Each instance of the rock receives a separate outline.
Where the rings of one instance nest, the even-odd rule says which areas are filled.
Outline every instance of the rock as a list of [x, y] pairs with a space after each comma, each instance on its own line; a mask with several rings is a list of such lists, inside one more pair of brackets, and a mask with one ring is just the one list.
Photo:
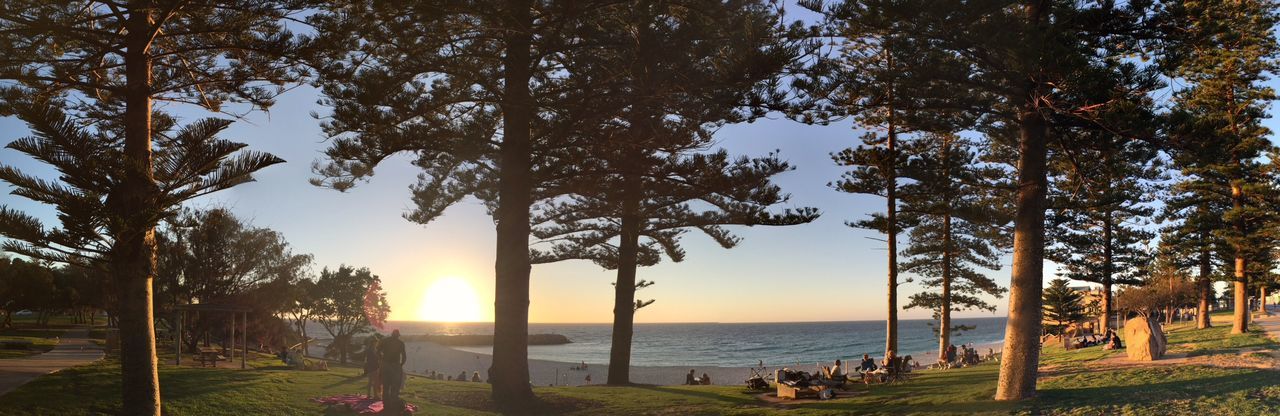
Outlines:
[[1128, 359], [1136, 361], [1151, 361], [1161, 359], [1166, 351], [1167, 340], [1158, 321], [1154, 321], [1142, 316], [1138, 316], [1127, 321], [1124, 327], [1124, 337]]

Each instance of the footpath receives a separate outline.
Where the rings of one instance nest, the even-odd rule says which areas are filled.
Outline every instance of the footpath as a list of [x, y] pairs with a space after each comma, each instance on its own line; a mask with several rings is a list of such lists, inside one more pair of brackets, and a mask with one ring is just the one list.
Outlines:
[[60, 341], [53, 349], [45, 353], [33, 356], [21, 358], [4, 359], [0, 360], [0, 395], [5, 394], [30, 381], [40, 376], [72, 367], [91, 363], [103, 358], [104, 354], [101, 347], [89, 341], [87, 329], [77, 329], [65, 332]]

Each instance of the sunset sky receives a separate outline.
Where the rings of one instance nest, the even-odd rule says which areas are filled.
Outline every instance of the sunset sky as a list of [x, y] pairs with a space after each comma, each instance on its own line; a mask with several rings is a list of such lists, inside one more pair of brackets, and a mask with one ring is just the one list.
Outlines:
[[[775, 149], [799, 168], [777, 178], [782, 187], [792, 194], [792, 206], [817, 206], [824, 215], [812, 224], [778, 228], [735, 228], [744, 241], [738, 248], [726, 251], [701, 234], [690, 233], [685, 240], [689, 256], [683, 263], [664, 263], [640, 270], [640, 277], [658, 283], [640, 292], [639, 297], [658, 301], [637, 314], [639, 322], [687, 322], [806, 321], [878, 319], [885, 317], [885, 243], [869, 239], [875, 233], [844, 227], [843, 222], [883, 208], [883, 199], [838, 193], [825, 185], [841, 173], [827, 154], [856, 142], [858, 134], [847, 123], [834, 126], [808, 126], [785, 120], [764, 120], [751, 124], [728, 126], [717, 133], [718, 143], [736, 155], [763, 155]], [[442, 218], [424, 227], [399, 216], [411, 208], [408, 189], [418, 171], [404, 158], [383, 163], [371, 180], [346, 193], [310, 186], [311, 164], [326, 146], [311, 111], [323, 112], [316, 90], [304, 87], [284, 94], [268, 114], [256, 113], [233, 125], [223, 136], [284, 158], [288, 163], [267, 168], [252, 182], [197, 201], [193, 207], [226, 207], [253, 224], [282, 232], [297, 252], [314, 254], [316, 269], [344, 264], [367, 267], [382, 278], [392, 309], [391, 319], [410, 320], [429, 316], [427, 289], [441, 279], [458, 278], [474, 288], [480, 320], [492, 320], [494, 245], [494, 226], [479, 202], [471, 199], [449, 209]], [[535, 322], [610, 322], [613, 273], [584, 260], [533, 266], [531, 320]], [[51, 179], [54, 171], [12, 150], [2, 149], [0, 161]], [[9, 186], [5, 185], [2, 203], [56, 222], [51, 209], [8, 194]], [[26, 135], [26, 127], [15, 119], [0, 119], [0, 144]], [[901, 303], [919, 288], [909, 284], [903, 286]], [[928, 317], [927, 311], [906, 311], [905, 317]], [[187, 122], [203, 114], [185, 111], [181, 114]], [[1007, 282], [1007, 272], [999, 272], [999, 280]]]
[[[828, 153], [857, 144], [859, 134], [848, 122], [830, 126], [807, 126], [781, 118], [725, 127], [716, 134], [719, 144], [735, 155], [761, 156], [775, 149], [799, 168], [776, 179], [792, 197], [791, 206], [814, 206], [824, 215], [812, 224], [778, 228], [734, 228], [744, 240], [737, 249], [725, 250], [704, 236], [691, 232], [684, 241], [689, 255], [683, 263], [664, 263], [640, 270], [639, 277], [657, 282], [637, 296], [658, 301], [637, 313], [637, 322], [745, 322], [867, 320], [885, 318], [886, 265], [884, 245], [872, 231], [847, 228], [844, 221], [864, 218], [868, 213], [884, 209], [884, 199], [839, 193], [826, 186], [841, 175]], [[454, 301], [468, 286], [474, 289], [474, 311], [464, 313], [485, 321], [492, 320], [494, 246], [494, 225], [479, 202], [471, 199], [451, 208], [436, 222], [423, 227], [400, 217], [411, 208], [408, 188], [418, 171], [403, 157], [381, 164], [372, 180], [344, 193], [308, 185], [312, 165], [326, 146], [312, 112], [325, 113], [314, 88], [300, 87], [281, 96], [269, 113], [255, 113], [233, 125], [223, 136], [284, 158], [289, 163], [268, 168], [256, 176], [258, 180], [195, 202], [192, 207], [226, 207], [254, 225], [281, 231], [297, 252], [315, 255], [315, 271], [344, 264], [368, 268], [381, 277], [392, 308], [391, 320], [412, 320], [431, 317], [432, 305]], [[613, 273], [584, 260], [533, 266], [530, 315], [533, 322], [611, 322]], [[51, 209], [8, 194], [9, 185], [0, 185], [0, 203], [30, 213], [52, 223], [56, 220]], [[54, 171], [10, 149], [0, 149], [0, 162], [52, 179]], [[7, 143], [28, 133], [18, 120], [0, 118], [0, 143]], [[999, 299], [997, 313], [965, 312], [957, 316], [1003, 316], [1008, 300]], [[901, 287], [899, 305], [922, 288], [909, 282]], [[1008, 257], [1004, 269], [992, 274], [1001, 285], [1008, 287]], [[905, 318], [928, 318], [929, 311], [909, 310], [900, 315]], [[183, 111], [178, 113], [187, 122], [209, 114]], [[443, 279], [450, 279], [437, 294], [427, 290]], [[1046, 281], [1053, 277], [1053, 265], [1046, 265]]]

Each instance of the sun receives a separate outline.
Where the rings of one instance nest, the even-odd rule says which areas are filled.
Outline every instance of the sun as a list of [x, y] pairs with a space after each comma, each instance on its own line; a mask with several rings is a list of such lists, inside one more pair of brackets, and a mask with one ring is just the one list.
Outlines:
[[423, 295], [418, 315], [418, 320], [437, 322], [477, 322], [482, 319], [481, 308], [475, 291], [465, 279], [451, 276], [438, 279], [427, 288]]

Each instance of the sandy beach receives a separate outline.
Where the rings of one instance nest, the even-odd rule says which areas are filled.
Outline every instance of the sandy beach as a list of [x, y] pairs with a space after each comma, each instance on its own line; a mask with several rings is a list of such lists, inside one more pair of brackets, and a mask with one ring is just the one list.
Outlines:
[[[478, 370], [482, 379], [487, 378], [486, 372], [492, 361], [491, 355], [464, 351], [428, 342], [416, 342], [408, 345], [409, 355], [405, 370], [413, 374], [424, 375], [433, 370], [455, 378], [464, 371], [469, 378]], [[632, 366], [631, 381], [635, 383], [659, 385], [678, 385], [684, 383], [686, 374], [692, 369], [698, 377], [705, 373], [718, 385], [741, 385], [750, 377], [751, 369], [746, 367], [716, 367], [710, 366], [688, 367], [666, 366]], [[582, 363], [572, 363], [530, 359], [529, 364], [531, 381], [539, 386], [556, 385], [578, 386], [588, 384], [603, 384], [607, 378], [608, 365], [587, 363], [587, 370], [573, 370]], [[936, 362], [936, 352], [925, 355], [914, 356], [923, 366]], [[796, 365], [785, 365], [790, 368], [813, 372], [819, 363], [800, 363]], [[1001, 343], [974, 345], [981, 356], [989, 348], [1000, 351]], [[778, 367], [769, 366], [766, 370], [771, 373]], [[832, 365], [830, 361], [821, 365]], [[591, 381], [587, 381], [588, 374]]]

